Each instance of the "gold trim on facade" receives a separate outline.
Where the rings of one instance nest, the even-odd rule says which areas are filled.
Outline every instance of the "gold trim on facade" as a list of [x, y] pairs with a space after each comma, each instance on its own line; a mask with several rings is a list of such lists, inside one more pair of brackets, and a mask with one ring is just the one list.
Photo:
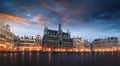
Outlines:
[[0, 22], [0, 51], [9, 51], [13, 49], [14, 43], [14, 35], [10, 30], [10, 26], [8, 25], [6, 25], [2, 22]]

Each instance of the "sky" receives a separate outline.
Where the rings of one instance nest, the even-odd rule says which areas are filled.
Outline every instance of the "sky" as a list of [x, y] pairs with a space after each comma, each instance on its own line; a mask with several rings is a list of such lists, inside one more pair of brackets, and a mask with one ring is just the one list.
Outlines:
[[70, 31], [71, 35], [71, 37], [83, 37], [88, 40], [91, 41], [97, 38], [115, 37], [119, 37], [120, 39], [120, 0], [0, 0], [0, 18], [1, 22], [5, 22], [5, 23], [10, 25], [11, 26], [11, 30], [15, 35], [19, 35], [21, 36], [25, 35], [32, 36], [39, 34], [42, 36], [43, 36], [43, 34], [44, 26], [47, 25], [49, 29], [58, 30], [58, 24], [61, 23], [63, 31], [67, 32], [67, 28]]

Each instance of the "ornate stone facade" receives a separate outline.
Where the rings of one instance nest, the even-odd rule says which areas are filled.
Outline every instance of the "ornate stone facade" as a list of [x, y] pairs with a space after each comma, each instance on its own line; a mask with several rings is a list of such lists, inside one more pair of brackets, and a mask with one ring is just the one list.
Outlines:
[[41, 48], [42, 42], [41, 37], [42, 36], [38, 35], [34, 37], [33, 36], [27, 37], [29, 36], [20, 36], [22, 37], [16, 36], [15, 39], [15, 44], [16, 50], [20, 51], [24, 51], [35, 50], [39, 48], [40, 46]]
[[107, 37], [109, 38], [105, 38], [101, 39], [103, 38], [97, 39], [95, 39], [92, 43], [92, 47], [94, 51], [99, 51], [97, 50], [102, 51], [116, 51], [118, 46], [118, 38], [116, 37]]
[[49, 47], [53, 46], [54, 47], [72, 47], [73, 45], [72, 46], [72, 41], [70, 37], [70, 33], [67, 31], [68, 32], [63, 32], [62, 29], [61, 24], [59, 24], [58, 32], [57, 30], [52, 30], [47, 28], [47, 26], [45, 26], [44, 33], [43, 40], [42, 44], [43, 42], [43, 47], [45, 45]]
[[14, 35], [10, 30], [10, 26], [9, 25], [5, 25], [4, 22], [0, 22], [0, 51], [3, 51], [12, 50], [14, 45]]
[[81, 49], [86, 49], [84, 48], [90, 49], [90, 42], [89, 42], [83, 38], [78, 38], [80, 37], [75, 38], [74, 36], [73, 41], [73, 47], [80, 50]]

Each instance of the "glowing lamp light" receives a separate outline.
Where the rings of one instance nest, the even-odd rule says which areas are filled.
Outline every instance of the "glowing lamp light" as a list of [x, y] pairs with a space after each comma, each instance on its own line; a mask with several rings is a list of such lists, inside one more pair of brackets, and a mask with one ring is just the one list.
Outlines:
[[9, 48], [12, 49], [12, 47]]
[[48, 51], [51, 51], [50, 47], [49, 49], [48, 47]]
[[38, 51], [41, 49], [36, 49]]
[[32, 48], [29, 48], [30, 51], [32, 51]]
[[13, 48], [16, 50], [18, 48]]
[[24, 51], [24, 48], [22, 48], [22, 51]]

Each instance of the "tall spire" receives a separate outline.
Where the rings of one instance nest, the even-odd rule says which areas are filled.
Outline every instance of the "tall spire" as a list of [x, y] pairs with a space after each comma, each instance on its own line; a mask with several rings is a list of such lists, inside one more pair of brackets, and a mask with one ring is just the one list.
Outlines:
[[67, 28], [67, 32], [69, 36], [70, 34], [70, 32]]
[[45, 24], [45, 30], [49, 29], [48, 28]]
[[59, 46], [61, 46], [62, 38], [62, 28], [60, 23], [59, 22], [59, 27], [58, 31], [59, 35]]
[[47, 30], [48, 29], [46, 25], [45, 24], [44, 33], [45, 36]]
[[62, 31], [62, 27], [60, 23], [59, 26], [59, 31]]

